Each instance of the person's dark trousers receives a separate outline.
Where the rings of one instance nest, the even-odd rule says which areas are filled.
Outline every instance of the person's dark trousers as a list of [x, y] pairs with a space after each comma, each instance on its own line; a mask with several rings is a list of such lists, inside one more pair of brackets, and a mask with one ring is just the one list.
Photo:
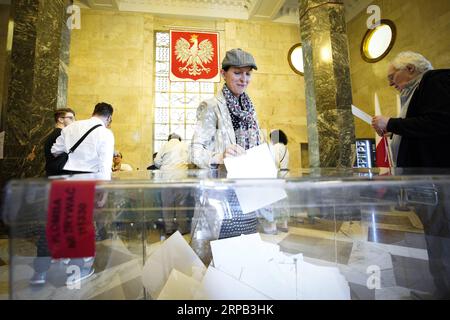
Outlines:
[[450, 299], [450, 193], [450, 187], [437, 187], [438, 204], [435, 206], [429, 206], [421, 205], [416, 208], [416, 212], [424, 227], [424, 231], [429, 259], [429, 268], [437, 291], [433, 293], [436, 299]]
[[37, 228], [38, 237], [36, 245], [37, 249], [37, 253], [36, 257], [33, 262], [34, 271], [40, 273], [48, 271], [50, 267], [51, 261], [51, 254], [49, 250], [46, 235], [46, 229], [45, 225], [39, 225]]
[[190, 226], [188, 214], [188, 209], [185, 207], [189, 204], [187, 202], [190, 191], [188, 189], [162, 189], [161, 192], [162, 207], [163, 217], [165, 228], [166, 234], [170, 234], [178, 230], [183, 234], [190, 232]]

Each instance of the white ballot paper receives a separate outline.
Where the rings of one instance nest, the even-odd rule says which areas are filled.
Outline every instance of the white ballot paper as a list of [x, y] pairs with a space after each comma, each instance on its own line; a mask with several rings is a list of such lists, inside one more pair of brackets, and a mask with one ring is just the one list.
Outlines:
[[180, 272], [173, 268], [169, 277], [164, 287], [158, 297], [158, 300], [193, 300], [200, 286], [200, 282], [191, 277], [186, 276], [184, 273]]
[[173, 268], [189, 277], [195, 277], [200, 275], [200, 278], [195, 280], [200, 280], [206, 270], [206, 268], [201, 260], [178, 231], [170, 237], [157, 249], [149, 257], [146, 262], [142, 271], [142, 278], [143, 284], [150, 294], [152, 298], [158, 297], [168, 279]]
[[[227, 170], [227, 178], [231, 179], [248, 178], [277, 178], [278, 171], [275, 164], [267, 144], [263, 144], [246, 151], [246, 154], [236, 157], [228, 157], [223, 160]], [[239, 181], [235, 190], [243, 214], [249, 213], [267, 206], [280, 200], [288, 196], [282, 187], [275, 186], [283, 182], [274, 180], [267, 186], [259, 188], [257, 186], [247, 187], [239, 186]]]
[[211, 266], [208, 269], [194, 298], [195, 300], [199, 299], [204, 300], [266, 300], [270, 298], [229, 275]]
[[353, 105], [352, 106], [352, 111], [353, 115], [357, 117], [363, 121], [371, 125], [372, 120], [372, 116], [371, 116], [360, 109]]
[[248, 178], [277, 178], [277, 169], [269, 149], [268, 145], [265, 143], [247, 150], [245, 154], [237, 157], [228, 157], [223, 160], [227, 170], [227, 178], [231, 179]]
[[336, 267], [332, 267], [320, 266], [305, 262], [306, 261], [301, 261], [299, 269], [301, 277], [298, 278], [299, 282], [298, 287], [300, 288], [299, 299], [304, 300], [350, 300], [351, 298], [349, 284]]

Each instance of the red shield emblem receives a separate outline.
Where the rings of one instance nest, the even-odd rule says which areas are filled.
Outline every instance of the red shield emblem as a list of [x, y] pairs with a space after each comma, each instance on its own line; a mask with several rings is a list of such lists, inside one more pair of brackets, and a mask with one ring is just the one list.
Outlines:
[[199, 81], [220, 82], [219, 63], [219, 34], [212, 32], [202, 32], [180, 31], [170, 30], [170, 81]]

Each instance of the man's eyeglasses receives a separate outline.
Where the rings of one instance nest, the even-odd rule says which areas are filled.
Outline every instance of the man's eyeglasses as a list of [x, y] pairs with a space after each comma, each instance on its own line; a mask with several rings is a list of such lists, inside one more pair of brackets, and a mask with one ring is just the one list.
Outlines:
[[74, 120], [74, 117], [72, 116], [63, 116], [65, 117], [60, 117], [66, 119], [67, 118], [73, 120]]

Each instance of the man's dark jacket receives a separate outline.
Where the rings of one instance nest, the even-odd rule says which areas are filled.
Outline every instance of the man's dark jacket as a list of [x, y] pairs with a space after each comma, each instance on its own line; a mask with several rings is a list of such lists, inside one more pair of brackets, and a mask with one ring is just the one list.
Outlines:
[[450, 168], [450, 69], [426, 71], [410, 102], [405, 119], [399, 118], [391, 118], [388, 122], [387, 127], [387, 131], [397, 134], [402, 136], [397, 159], [397, 167], [441, 167]]

